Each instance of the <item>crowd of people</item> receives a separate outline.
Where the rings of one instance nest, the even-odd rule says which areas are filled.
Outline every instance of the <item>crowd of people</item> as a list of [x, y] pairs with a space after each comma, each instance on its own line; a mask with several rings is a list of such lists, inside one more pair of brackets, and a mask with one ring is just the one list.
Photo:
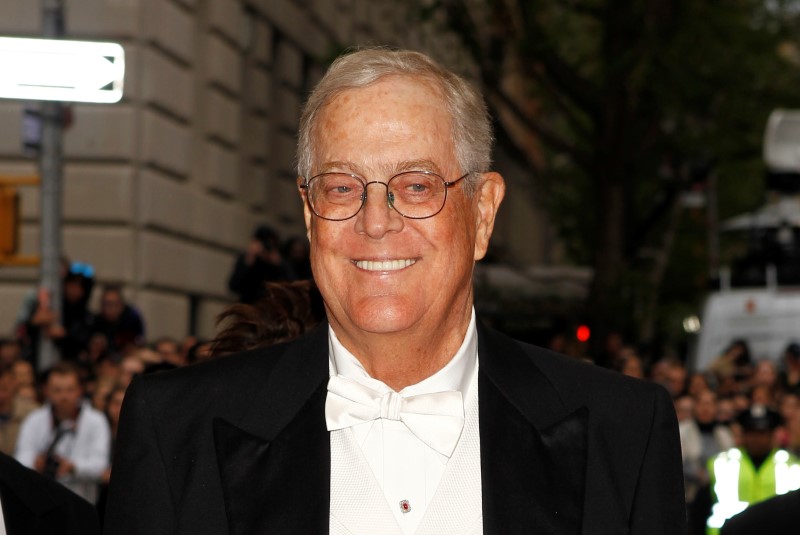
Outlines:
[[[713, 517], [721, 508], [725, 497], [716, 484], [720, 477], [720, 459], [729, 462], [731, 453], [741, 459], [735, 479], [727, 481], [729, 487], [739, 490], [735, 501], [741, 504], [760, 502], [800, 486], [800, 352], [800, 344], [789, 340], [780, 359], [758, 358], [751, 353], [746, 340], [732, 340], [707, 370], [690, 371], [682, 361], [674, 358], [662, 358], [646, 368], [632, 348], [622, 346], [613, 360], [614, 368], [626, 374], [655, 381], [663, 385], [673, 397], [680, 433], [687, 507], [692, 535], [718, 533]], [[776, 459], [786, 458], [788, 481], [783, 489], [776, 479]]]
[[[219, 317], [220, 332], [214, 340], [203, 340], [195, 336], [146, 338], [146, 320], [134, 304], [127, 302], [121, 285], [108, 284], [99, 289], [98, 310], [92, 310], [96, 279], [94, 268], [89, 264], [61, 259], [62, 303], [60, 315], [53, 310], [49, 294], [41, 289], [31, 291], [23, 300], [14, 326], [6, 330], [7, 336], [0, 336], [0, 451], [50, 479], [55, 480], [96, 506], [102, 517], [120, 411], [127, 387], [136, 375], [170, 370], [231, 353], [295, 338], [325, 317], [321, 299], [310, 281], [307, 245], [293, 238], [281, 246], [277, 233], [265, 226], [259, 226], [245, 252], [237, 258], [229, 280], [230, 290], [240, 298]], [[37, 369], [39, 346], [43, 338], [52, 341], [60, 357], [57, 363], [47, 370]]]

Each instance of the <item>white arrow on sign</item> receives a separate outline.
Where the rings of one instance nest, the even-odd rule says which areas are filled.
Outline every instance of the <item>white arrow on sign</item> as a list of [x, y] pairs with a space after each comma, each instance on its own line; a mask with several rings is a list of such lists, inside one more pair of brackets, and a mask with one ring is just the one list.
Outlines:
[[116, 43], [0, 37], [0, 98], [7, 98], [31, 100], [50, 100], [72, 102], [114, 103], [122, 99], [125, 65], [123, 48]]

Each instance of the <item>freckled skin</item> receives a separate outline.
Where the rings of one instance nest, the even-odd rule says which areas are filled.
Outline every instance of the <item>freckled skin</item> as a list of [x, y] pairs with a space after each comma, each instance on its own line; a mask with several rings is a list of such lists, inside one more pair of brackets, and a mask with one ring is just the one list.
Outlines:
[[[495, 173], [484, 173], [481, 189], [470, 199], [464, 194], [462, 182], [449, 189], [444, 210], [428, 220], [405, 219], [388, 206], [385, 187], [369, 185], [367, 203], [355, 218], [335, 223], [317, 218], [305, 206], [305, 218], [311, 244], [311, 261], [316, 281], [325, 300], [329, 321], [340, 340], [361, 362], [369, 373], [397, 389], [418, 382], [444, 366], [458, 349], [468, 326], [472, 303], [472, 273], [474, 262], [484, 256], [504, 187], [501, 176]], [[336, 97], [321, 110], [315, 133], [314, 173], [337, 170], [355, 173], [370, 181], [386, 182], [404, 163], [421, 161], [449, 181], [463, 175], [457, 161], [451, 135], [450, 118], [436, 88], [410, 77], [390, 76], [364, 88], [348, 90]], [[371, 272], [356, 267], [355, 260], [393, 260], [414, 259], [416, 263], [399, 271]]]

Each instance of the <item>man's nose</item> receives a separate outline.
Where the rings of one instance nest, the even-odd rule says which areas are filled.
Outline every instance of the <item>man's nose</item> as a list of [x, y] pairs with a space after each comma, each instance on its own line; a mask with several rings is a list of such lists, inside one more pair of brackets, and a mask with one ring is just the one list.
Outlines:
[[[404, 224], [402, 215], [395, 210], [392, 206], [393, 199], [386, 183], [377, 181], [366, 183], [364, 191], [364, 203], [357, 218], [356, 231], [363, 232], [373, 238], [379, 238], [388, 232], [396, 232], [402, 229]], [[370, 195], [370, 188], [373, 184], [379, 187], [373, 187]]]

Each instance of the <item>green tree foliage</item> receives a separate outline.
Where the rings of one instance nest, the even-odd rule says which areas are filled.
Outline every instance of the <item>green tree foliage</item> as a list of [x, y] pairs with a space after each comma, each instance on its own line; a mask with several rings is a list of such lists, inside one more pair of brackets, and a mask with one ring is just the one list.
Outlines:
[[[800, 107], [797, 48], [798, 1], [758, 0], [438, 0], [426, 3], [425, 14], [440, 17], [461, 37], [479, 68], [490, 106], [500, 120], [503, 137], [511, 140], [533, 170], [542, 205], [551, 211], [573, 262], [592, 265], [595, 275], [588, 308], [599, 335], [613, 328], [651, 338], [660, 296], [677, 300], [699, 296], [707, 269], [705, 217], [696, 213], [689, 218], [679, 202], [684, 191], [703, 187], [708, 170], [718, 179], [722, 217], [753, 208], [762, 202], [761, 140], [769, 111], [777, 107]], [[672, 270], [684, 277], [677, 285], [663, 285]], [[669, 255], [676, 246], [682, 257]]]

